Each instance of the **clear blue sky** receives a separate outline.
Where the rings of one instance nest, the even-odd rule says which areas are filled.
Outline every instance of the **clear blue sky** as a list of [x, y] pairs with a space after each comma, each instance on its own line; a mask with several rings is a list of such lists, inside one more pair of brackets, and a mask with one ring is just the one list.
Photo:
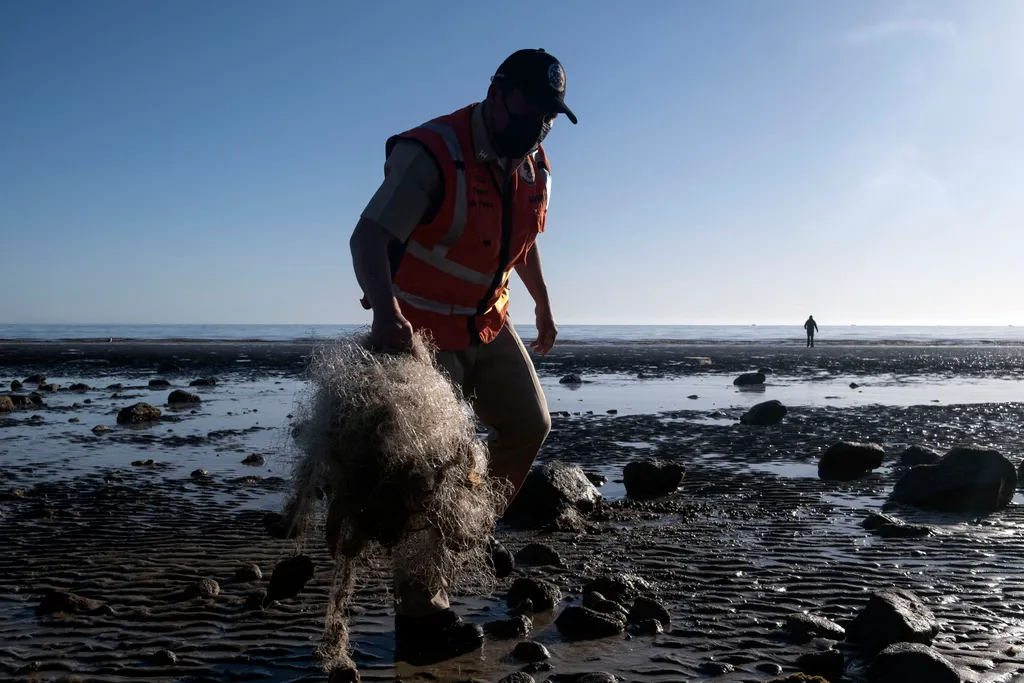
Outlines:
[[[553, 162], [552, 202], [542, 248], [557, 319], [566, 323], [799, 323], [811, 312], [823, 323], [1018, 324], [1024, 321], [1024, 110], [1024, 2], [851, 2], [732, 0], [725, 2], [462, 2], [34, 1], [0, 3], [0, 323], [364, 323], [346, 240], [381, 178], [386, 137], [483, 97], [496, 64], [517, 48], [543, 47], [561, 59], [567, 71], [567, 100], [580, 118], [578, 127], [559, 120], [545, 145]], [[526, 290], [516, 282], [512, 309], [521, 326], [533, 313]]]

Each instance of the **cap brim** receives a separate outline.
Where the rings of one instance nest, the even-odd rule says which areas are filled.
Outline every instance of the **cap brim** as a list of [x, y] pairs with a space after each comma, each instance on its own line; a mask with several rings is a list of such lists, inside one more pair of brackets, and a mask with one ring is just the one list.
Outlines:
[[552, 103], [553, 107], [553, 111], [566, 115], [566, 116], [574, 125], [577, 124], [577, 118], [570, 108], [565, 104], [564, 100], [558, 99], [556, 98]]

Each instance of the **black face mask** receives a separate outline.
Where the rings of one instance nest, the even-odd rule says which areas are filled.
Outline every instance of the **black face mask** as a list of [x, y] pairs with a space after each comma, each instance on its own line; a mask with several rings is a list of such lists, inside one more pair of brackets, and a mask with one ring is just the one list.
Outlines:
[[493, 134], [493, 141], [500, 156], [511, 159], [523, 158], [534, 151], [544, 139], [551, 128], [550, 124], [534, 118], [511, 112], [503, 99], [502, 101], [508, 115], [508, 121], [504, 130]]

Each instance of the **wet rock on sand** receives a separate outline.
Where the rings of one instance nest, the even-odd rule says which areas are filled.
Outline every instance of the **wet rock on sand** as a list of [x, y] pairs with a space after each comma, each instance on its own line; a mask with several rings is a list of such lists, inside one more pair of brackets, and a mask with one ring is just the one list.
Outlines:
[[0, 396], [0, 413], [13, 411], [15, 407], [13, 400], [8, 396]]
[[506, 511], [503, 520], [510, 524], [530, 529], [537, 529], [551, 524], [570, 508], [585, 514], [593, 510], [602, 496], [584, 474], [581, 468], [558, 461], [554, 461], [533, 467], [528, 475], [519, 493]]
[[160, 419], [161, 415], [161, 411], [157, 408], [147, 403], [141, 402], [122, 409], [118, 412], [117, 419], [117, 424], [135, 424], [155, 421]]
[[940, 629], [932, 611], [912, 592], [897, 588], [889, 588], [874, 592], [864, 608], [850, 624], [847, 629], [848, 639], [871, 649], [880, 650], [893, 644], [904, 642], [913, 642], [929, 645]]
[[629, 624], [637, 625], [647, 621], [654, 620], [658, 621], [663, 628], [669, 628], [671, 619], [670, 615], [666, 607], [661, 603], [651, 598], [642, 596], [635, 599], [632, 606], [629, 611], [627, 620]]
[[786, 622], [786, 629], [793, 641], [800, 643], [809, 642], [817, 638], [826, 638], [839, 641], [846, 639], [846, 632], [843, 627], [823, 617], [802, 613], [796, 613], [788, 616]]
[[205, 478], [209, 476], [208, 470], [204, 469], [197, 469], [192, 471], [190, 475], [192, 478], [199, 479]]
[[248, 564], [237, 569], [234, 575], [235, 581], [245, 583], [261, 580], [263, 576], [262, 572], [259, 566], [255, 564]]
[[38, 385], [37, 390], [39, 391], [51, 393], [56, 392], [60, 389], [60, 385], [51, 383], [45, 383]]
[[313, 577], [314, 573], [314, 565], [312, 559], [305, 555], [298, 555], [282, 561], [275, 566], [267, 591], [266, 601], [289, 599], [299, 594]]
[[813, 676], [802, 673], [798, 673], [785, 677], [787, 678], [776, 678], [768, 683], [829, 683], [829, 681], [819, 676]]
[[86, 392], [91, 390], [90, 386], [84, 383], [75, 383], [70, 386], [68, 390], [72, 392]]
[[524, 641], [517, 644], [512, 652], [512, 656], [520, 661], [527, 662], [540, 662], [551, 658], [551, 654], [543, 644], [533, 641]]
[[922, 538], [932, 534], [932, 529], [928, 526], [907, 524], [901, 520], [888, 515], [876, 513], [870, 513], [861, 524], [863, 528], [882, 538]]
[[861, 443], [840, 441], [831, 445], [820, 458], [818, 466], [818, 474], [820, 479], [825, 480], [846, 481], [856, 479], [879, 467], [884, 459], [884, 451], [881, 446], [871, 443]]
[[518, 615], [511, 618], [491, 621], [484, 624], [484, 631], [491, 637], [497, 639], [508, 639], [522, 637], [528, 634], [532, 627], [532, 621], [527, 615]]
[[838, 680], [842, 676], [846, 663], [844, 653], [834, 648], [834, 641], [826, 639], [818, 639], [811, 642], [807, 648], [798, 655], [796, 664], [806, 674], [821, 676], [828, 680]]
[[220, 587], [217, 581], [208, 578], [204, 578], [189, 585], [182, 592], [182, 596], [186, 599], [190, 599], [198, 597], [205, 598], [216, 597], [220, 592]]
[[754, 372], [750, 373], [744, 373], [734, 379], [733, 384], [736, 386], [752, 386], [764, 384], [766, 379], [764, 373], [758, 372]]
[[581, 385], [583, 381], [579, 374], [571, 373], [564, 376], [560, 379], [560, 384], [567, 385]]
[[263, 455], [254, 453], [243, 459], [242, 464], [246, 465], [255, 466], [265, 466], [265, 459]]
[[685, 467], [671, 461], [647, 458], [631, 462], [626, 465], [623, 472], [623, 480], [627, 495], [632, 498], [641, 499], [650, 499], [670, 494], [678, 488], [685, 474]]
[[561, 599], [561, 590], [555, 585], [547, 581], [531, 578], [519, 578], [514, 581], [507, 594], [506, 602], [509, 607], [514, 609], [521, 608], [525, 603], [529, 603], [528, 607], [520, 610], [532, 613], [542, 612], [554, 609]]
[[149, 657], [150, 661], [154, 664], [167, 666], [177, 664], [178, 658], [176, 654], [169, 650], [161, 650], [154, 653]]
[[46, 382], [46, 376], [43, 374], [33, 374], [26, 378], [23, 382], [25, 384], [40, 384]]
[[105, 425], [96, 425], [90, 430], [95, 434], [99, 434], [109, 432], [110, 428]]
[[515, 672], [508, 675], [498, 681], [498, 683], [535, 683], [535, 679], [527, 673], [523, 672]]
[[515, 554], [515, 562], [517, 565], [538, 566], [545, 566], [560, 567], [564, 565], [558, 552], [547, 545], [539, 543], [530, 543]]
[[620, 679], [613, 675], [605, 672], [589, 672], [585, 673], [575, 673], [557, 674], [553, 675], [548, 679], [548, 683], [618, 683]]
[[755, 426], [764, 426], [777, 424], [784, 418], [788, 410], [779, 400], [772, 400], [756, 404], [740, 417], [740, 423]]
[[11, 390], [16, 392], [19, 391], [23, 388], [23, 384], [17, 380], [13, 380], [10, 384]]
[[201, 378], [192, 381], [189, 385], [191, 387], [207, 387], [216, 385], [216, 380], [213, 378]]
[[869, 669], [868, 674], [872, 683], [904, 683], [908, 681], [928, 681], [928, 683], [959, 683], [968, 678], [963, 671], [944, 656], [926, 645], [918, 643], [898, 643], [888, 647], [880, 653]]
[[35, 608], [37, 615], [67, 614], [96, 614], [106, 611], [104, 603], [98, 600], [88, 599], [69, 592], [58, 590], [52, 590], [44, 596], [40, 603]]
[[169, 381], [165, 379], [153, 379], [148, 382], [148, 386], [150, 389], [165, 388], [172, 386]]
[[900, 463], [905, 466], [913, 466], [931, 464], [936, 463], [941, 457], [939, 453], [929, 448], [918, 445], [912, 445], [904, 450], [900, 457]]
[[959, 447], [951, 450], [933, 465], [923, 465], [912, 468], [896, 483], [891, 495], [891, 500], [925, 509], [953, 512], [990, 512], [1002, 509], [1012, 501], [1017, 485], [1017, 472], [1012, 462], [997, 451], [971, 447]]
[[582, 640], [602, 638], [617, 635], [625, 631], [626, 624], [624, 620], [612, 615], [602, 613], [577, 605], [571, 605], [564, 609], [555, 622], [557, 629], [568, 640]]
[[596, 592], [617, 603], [631, 603], [638, 595], [652, 592], [652, 587], [647, 581], [633, 574], [615, 574], [615, 575], [599, 577], [583, 586], [583, 593]]
[[194, 404], [201, 402], [201, 398], [199, 395], [178, 389], [171, 392], [168, 397], [167, 401], [168, 405]]

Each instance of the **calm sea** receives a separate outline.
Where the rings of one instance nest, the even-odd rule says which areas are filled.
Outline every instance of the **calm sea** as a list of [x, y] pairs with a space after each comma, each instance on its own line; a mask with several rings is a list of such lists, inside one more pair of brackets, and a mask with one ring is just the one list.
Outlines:
[[[282, 341], [332, 337], [346, 334], [365, 328], [355, 325], [0, 325], [0, 340], [149, 340], [251, 340]], [[656, 342], [803, 343], [804, 334], [801, 325], [785, 326], [727, 325], [721, 326], [681, 325], [676, 326], [588, 325], [560, 325], [559, 341], [582, 342], [647, 343]], [[1024, 327], [882, 326], [822, 326], [816, 338], [821, 342], [903, 343], [996, 344], [1024, 344]], [[530, 334], [529, 326], [519, 325], [524, 338]]]

